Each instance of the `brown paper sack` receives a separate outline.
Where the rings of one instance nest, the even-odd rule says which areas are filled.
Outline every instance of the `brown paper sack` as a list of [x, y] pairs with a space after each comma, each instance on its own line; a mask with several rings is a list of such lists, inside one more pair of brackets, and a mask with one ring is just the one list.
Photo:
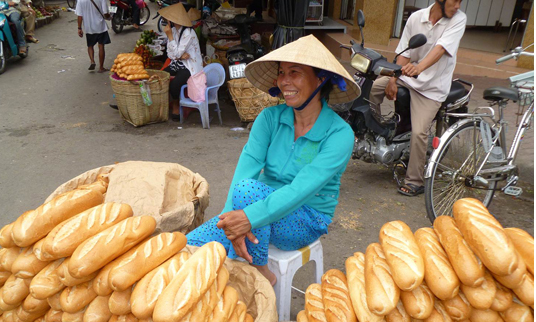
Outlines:
[[105, 202], [116, 202], [129, 204], [134, 212], [134, 216], [145, 215], [152, 215], [157, 221], [156, 233], [162, 232], [179, 231], [186, 234], [203, 223], [205, 210], [208, 206], [209, 200], [209, 185], [203, 177], [178, 164], [172, 163], [132, 161], [105, 166], [88, 171], [61, 185], [48, 197], [47, 201], [59, 194], [72, 190], [81, 185], [93, 183], [100, 174], [108, 175], [109, 185], [105, 198]]

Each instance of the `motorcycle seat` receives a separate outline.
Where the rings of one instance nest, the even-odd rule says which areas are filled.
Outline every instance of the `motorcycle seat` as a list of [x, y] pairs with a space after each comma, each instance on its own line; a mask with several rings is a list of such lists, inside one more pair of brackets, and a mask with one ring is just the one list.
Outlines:
[[483, 98], [487, 100], [494, 101], [510, 100], [514, 101], [514, 102], [519, 100], [519, 94], [518, 90], [510, 88], [498, 87], [493, 87], [486, 89], [483, 94]]
[[444, 107], [451, 103], [452, 103], [459, 99], [463, 97], [467, 94], [467, 90], [466, 89], [461, 83], [453, 81], [448, 95], [446, 99], [442, 104], [442, 107]]

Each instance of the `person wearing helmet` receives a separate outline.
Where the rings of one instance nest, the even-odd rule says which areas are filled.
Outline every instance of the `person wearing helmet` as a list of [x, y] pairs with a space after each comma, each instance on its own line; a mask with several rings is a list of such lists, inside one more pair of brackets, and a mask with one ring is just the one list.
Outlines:
[[308, 245], [327, 233], [338, 202], [340, 180], [352, 153], [354, 142], [354, 135], [350, 126], [327, 105], [328, 101], [335, 104], [353, 101], [360, 95], [360, 88], [344, 68], [324, 45], [311, 35], [288, 44], [248, 64], [245, 70], [246, 77], [258, 89], [284, 99], [286, 103], [264, 109], [255, 120], [248, 139], [237, 164], [224, 209], [220, 215], [213, 218], [187, 235], [189, 245], [200, 246], [211, 241], [218, 241], [224, 245], [230, 258], [242, 257], [254, 266], [274, 285], [277, 279], [267, 268], [269, 243], [283, 250], [296, 250]]
[[402, 70], [403, 76], [398, 79], [394, 77], [381, 77], [375, 81], [371, 90], [370, 99], [374, 106], [381, 104], [385, 96], [390, 100], [395, 100], [399, 86], [403, 86], [409, 89], [411, 98], [411, 120], [412, 128], [410, 148], [410, 157], [405, 178], [405, 184], [398, 189], [399, 193], [408, 196], [414, 196], [424, 193], [424, 168], [426, 160], [427, 134], [431, 124], [437, 112], [449, 93], [456, 61], [456, 56], [460, 41], [464, 33], [467, 19], [465, 14], [460, 9], [461, 0], [437, 0], [430, 6], [415, 12], [409, 17], [396, 51], [398, 54], [408, 47], [409, 38], [422, 32], [427, 38], [427, 43], [419, 48], [412, 49], [398, 56], [396, 64], [403, 66]]

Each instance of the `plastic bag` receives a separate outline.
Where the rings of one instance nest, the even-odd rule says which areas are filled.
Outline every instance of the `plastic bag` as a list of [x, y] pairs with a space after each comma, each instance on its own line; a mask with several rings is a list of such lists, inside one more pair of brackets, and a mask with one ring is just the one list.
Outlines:
[[189, 78], [187, 82], [188, 95], [191, 100], [195, 102], [205, 102], [205, 94], [207, 86], [206, 85], [206, 75], [204, 71], [200, 71]]
[[150, 88], [146, 83], [147, 82], [140, 82], [139, 85], [141, 94], [145, 105], [149, 106], [152, 105], [152, 101], [151, 97]]

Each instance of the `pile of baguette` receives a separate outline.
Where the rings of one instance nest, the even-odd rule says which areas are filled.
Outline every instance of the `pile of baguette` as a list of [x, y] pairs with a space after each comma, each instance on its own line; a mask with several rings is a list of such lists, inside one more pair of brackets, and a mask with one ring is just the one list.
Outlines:
[[152, 216], [133, 216], [132, 208], [128, 204], [112, 203], [103, 203], [108, 181], [101, 176], [96, 182], [59, 195], [36, 209], [26, 212], [14, 222], [3, 227], [0, 231], [0, 322], [31, 321], [98, 322], [117, 321], [215, 321], [252, 322], [253, 318], [246, 312], [246, 305], [238, 299], [238, 292], [227, 284], [230, 274], [223, 265], [226, 255], [224, 247], [216, 242], [208, 243], [192, 254], [183, 250], [186, 244], [186, 237], [180, 232], [153, 234], [157, 223]]
[[325, 272], [321, 284], [312, 284], [307, 288], [305, 296], [305, 309], [298, 314], [298, 322], [328, 321], [393, 322], [425, 321], [518, 322], [533, 321], [534, 295], [534, 238], [525, 231], [515, 228], [503, 228], [499, 222], [491, 215], [480, 201], [468, 198], [459, 200], [453, 206], [454, 217], [442, 216], [436, 219], [432, 228], [422, 228], [413, 233], [405, 223], [398, 221], [388, 222], [380, 229], [379, 242], [368, 245], [365, 254], [358, 252], [345, 261], [346, 274], [334, 269]]
[[110, 71], [116, 73], [119, 77], [124, 78], [128, 80], [133, 80], [148, 79], [149, 75], [144, 66], [141, 56], [135, 53], [122, 53], [118, 54]]

